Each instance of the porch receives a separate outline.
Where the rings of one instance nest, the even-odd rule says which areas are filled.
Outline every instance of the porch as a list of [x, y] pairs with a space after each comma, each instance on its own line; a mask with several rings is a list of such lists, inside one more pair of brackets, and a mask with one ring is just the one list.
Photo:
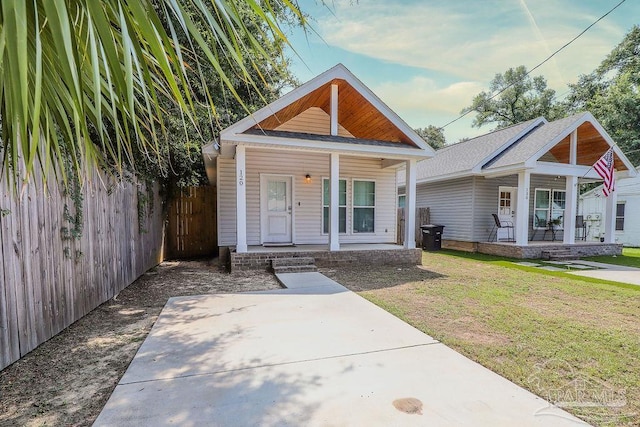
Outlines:
[[547, 258], [547, 254], [556, 252], [560, 250], [571, 258], [578, 258], [605, 255], [622, 255], [623, 244], [613, 243], [590, 242], [586, 241], [570, 244], [560, 241], [531, 241], [524, 244], [518, 244], [514, 242], [481, 242], [475, 243], [475, 252], [506, 257], [525, 259], [540, 259]]
[[229, 256], [230, 271], [262, 269], [267, 270], [271, 268], [271, 264], [274, 259], [309, 257], [313, 258], [317, 267], [328, 267], [349, 264], [368, 265], [416, 265], [421, 263], [421, 248], [407, 248], [402, 245], [390, 244], [341, 244], [339, 250], [330, 250], [329, 245], [301, 245], [281, 247], [248, 246], [247, 252], [239, 252], [230, 249]]

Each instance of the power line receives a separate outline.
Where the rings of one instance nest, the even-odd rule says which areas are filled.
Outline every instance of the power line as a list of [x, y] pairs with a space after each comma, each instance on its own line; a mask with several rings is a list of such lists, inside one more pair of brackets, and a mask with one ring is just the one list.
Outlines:
[[[520, 82], [530, 74], [554, 57], [557, 54], [574, 42], [599, 22], [624, 3], [627, 0], [621, 0], [619, 3], [587, 27], [575, 37], [554, 52], [545, 59], [530, 70], [519, 80], [505, 87], [487, 99], [490, 101], [511, 87]], [[474, 110], [470, 110], [440, 127], [441, 130], [466, 116]]]

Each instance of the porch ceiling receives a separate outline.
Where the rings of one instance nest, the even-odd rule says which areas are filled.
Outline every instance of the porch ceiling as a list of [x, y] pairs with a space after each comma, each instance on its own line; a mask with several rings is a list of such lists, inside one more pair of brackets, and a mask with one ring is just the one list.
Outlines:
[[[602, 155], [609, 147], [609, 145], [597, 129], [589, 122], [585, 122], [577, 128], [578, 137], [577, 152], [577, 165], [592, 166]], [[570, 148], [570, 135], [568, 135], [549, 151], [558, 162], [568, 164], [570, 160], [569, 154]], [[618, 156], [614, 154], [614, 167], [620, 171], [628, 169]]]
[[339, 123], [357, 139], [384, 141], [405, 144], [416, 147], [410, 138], [377, 109], [362, 95], [343, 79], [334, 79], [271, 115], [252, 128], [257, 129], [274, 130], [279, 126], [312, 107], [318, 107], [330, 115], [331, 91], [331, 84], [337, 84], [339, 93], [338, 112]]

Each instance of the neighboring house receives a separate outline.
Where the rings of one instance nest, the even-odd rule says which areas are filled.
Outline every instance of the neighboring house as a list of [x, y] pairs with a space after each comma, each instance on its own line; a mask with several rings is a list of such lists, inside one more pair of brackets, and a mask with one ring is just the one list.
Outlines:
[[[636, 176], [636, 170], [590, 113], [580, 113], [551, 123], [542, 117], [439, 149], [433, 158], [419, 162], [417, 173], [417, 206], [430, 208], [431, 223], [444, 225], [443, 246], [529, 258], [541, 257], [540, 245], [531, 245], [529, 241], [554, 240], [571, 246], [576, 243], [577, 188], [579, 183], [602, 180], [591, 167], [610, 147], [614, 147], [615, 170], [618, 178]], [[497, 214], [504, 225], [513, 223], [513, 228], [500, 228], [491, 240], [501, 242], [513, 239], [515, 244], [486, 246], [495, 224], [492, 214]], [[603, 225], [604, 243], [615, 243], [615, 220]], [[615, 209], [615, 193], [607, 198], [607, 209]], [[398, 194], [405, 194], [402, 185]]]
[[[417, 161], [434, 155], [434, 151], [403, 121], [349, 71], [339, 64], [251, 115], [222, 131], [217, 147], [209, 146], [203, 151], [210, 180], [217, 185], [218, 241], [222, 255], [228, 250], [233, 254], [264, 252], [264, 247], [319, 245], [327, 252], [338, 251], [350, 244], [395, 244], [397, 224], [397, 191], [396, 172], [399, 167], [406, 167], [411, 194], [414, 190]], [[415, 193], [408, 213], [407, 224], [415, 220]], [[407, 249], [415, 248], [415, 239], [405, 239]]]
[[[619, 179], [616, 184], [617, 201], [615, 211], [615, 241], [626, 246], [640, 247], [640, 174], [632, 178]], [[603, 195], [601, 185], [581, 195], [578, 211], [584, 217], [586, 225], [586, 241], [600, 241], [604, 236], [604, 226], [607, 222], [606, 211], [606, 199]], [[635, 171], [640, 172], [640, 166]]]

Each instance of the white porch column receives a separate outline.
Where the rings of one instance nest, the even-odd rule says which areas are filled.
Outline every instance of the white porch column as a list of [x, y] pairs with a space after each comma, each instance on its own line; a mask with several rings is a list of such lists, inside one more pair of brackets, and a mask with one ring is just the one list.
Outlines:
[[406, 161], [405, 197], [405, 224], [404, 247], [408, 249], [412, 249], [416, 248], [415, 232], [416, 198], [416, 174], [417, 162], [414, 158]]
[[[575, 244], [575, 223], [577, 211], [577, 177], [573, 176], [566, 176], [565, 197], [565, 209], [563, 221], [563, 244]], [[569, 163], [572, 165], [576, 165], [577, 161], [577, 130], [575, 130], [571, 133], [570, 138]]]
[[516, 244], [522, 246], [528, 245], [529, 229], [529, 213], [530, 171], [523, 171], [518, 174], [517, 208], [516, 215], [515, 233], [516, 239]]
[[566, 200], [565, 211], [563, 221], [563, 244], [575, 244], [575, 224], [577, 212], [578, 188], [578, 178], [575, 176], [566, 176]]
[[236, 241], [236, 253], [246, 253], [248, 249], [247, 247], [246, 230], [246, 176], [245, 165], [246, 153], [244, 145], [237, 145], [235, 157], [236, 165]]
[[606, 221], [604, 225], [605, 229], [605, 243], [615, 243], [615, 235], [617, 199], [617, 190], [615, 190], [606, 197], [605, 210], [605, 216], [604, 220]]
[[329, 251], [337, 251], [340, 249], [339, 236], [339, 153], [331, 153], [330, 158], [330, 181], [329, 220]]

